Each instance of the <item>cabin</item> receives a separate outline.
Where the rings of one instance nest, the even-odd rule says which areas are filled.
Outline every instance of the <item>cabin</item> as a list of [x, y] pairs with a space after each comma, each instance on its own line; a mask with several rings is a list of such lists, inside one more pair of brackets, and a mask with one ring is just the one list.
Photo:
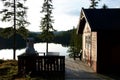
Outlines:
[[94, 71], [98, 73], [105, 73], [110, 74], [114, 73], [118, 74], [120, 67], [120, 9], [86, 9], [82, 8], [81, 11], [78, 25], [77, 30], [77, 34], [82, 34], [82, 60], [92, 68], [93, 68]]

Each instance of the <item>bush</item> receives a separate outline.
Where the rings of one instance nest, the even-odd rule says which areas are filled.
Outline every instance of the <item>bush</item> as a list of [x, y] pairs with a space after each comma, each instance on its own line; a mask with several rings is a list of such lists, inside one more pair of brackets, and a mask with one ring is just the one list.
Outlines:
[[4, 75], [8, 74], [8, 73], [10, 69], [10, 67], [1, 67], [0, 70], [0, 75]]
[[5, 60], [0, 59], [0, 63], [1, 65], [4, 61]]

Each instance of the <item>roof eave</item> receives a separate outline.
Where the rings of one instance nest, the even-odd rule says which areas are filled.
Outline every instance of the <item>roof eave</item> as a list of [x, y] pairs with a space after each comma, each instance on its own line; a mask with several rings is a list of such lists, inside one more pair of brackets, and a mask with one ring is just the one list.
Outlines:
[[[80, 15], [79, 22], [77, 26], [77, 34], [83, 34], [83, 30], [86, 22], [89, 24], [88, 20], [86, 14], [85, 16], [84, 8], [82, 8]], [[85, 21], [85, 22], [84, 23], [84, 21]]]

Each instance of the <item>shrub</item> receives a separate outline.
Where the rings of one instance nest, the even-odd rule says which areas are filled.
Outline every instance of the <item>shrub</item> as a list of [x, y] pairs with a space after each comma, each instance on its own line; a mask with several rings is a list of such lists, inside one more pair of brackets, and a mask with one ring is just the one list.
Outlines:
[[0, 63], [1, 65], [4, 61], [5, 60], [0, 59]]

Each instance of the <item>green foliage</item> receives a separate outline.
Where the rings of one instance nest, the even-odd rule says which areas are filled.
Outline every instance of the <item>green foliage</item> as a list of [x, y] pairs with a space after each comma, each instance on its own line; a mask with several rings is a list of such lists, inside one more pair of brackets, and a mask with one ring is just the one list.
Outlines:
[[48, 53], [48, 41], [51, 41], [52, 40], [54, 36], [52, 32], [52, 31], [56, 31], [55, 30], [52, 25], [52, 23], [55, 21], [51, 18], [53, 18], [52, 13], [53, 5], [52, 4], [52, 0], [44, 0], [44, 3], [43, 4], [41, 13], [45, 14], [44, 15], [44, 17], [42, 17], [41, 22], [41, 26], [40, 27], [42, 31], [41, 36], [40, 34], [40, 38], [44, 40], [46, 43], [46, 53]]
[[44, 17], [42, 17], [41, 22], [41, 26], [40, 27], [42, 31], [41, 36], [40, 34], [41, 37], [40, 38], [47, 42], [48, 41], [52, 40], [54, 36], [52, 32], [53, 30], [54, 32], [54, 29], [52, 25], [52, 23], [55, 21], [51, 18], [53, 18], [52, 13], [53, 5], [52, 4], [52, 0], [44, 0], [44, 1], [41, 13], [45, 14], [44, 15]]
[[30, 32], [24, 27], [20, 27], [17, 31], [18, 35], [19, 33], [25, 40], [28, 36], [28, 32]]
[[69, 54], [70, 52], [69, 57], [74, 57], [74, 53], [77, 57], [78, 54], [79, 56], [80, 50], [82, 47], [82, 39], [81, 35], [77, 35], [76, 33], [76, 29], [73, 29], [71, 36], [70, 46], [68, 50]]
[[[13, 36], [10, 36], [12, 37], [6, 38], [0, 37], [0, 50], [3, 49], [13, 49]], [[16, 49], [21, 49], [26, 47], [26, 41], [21, 35], [17, 33], [16, 36]]]
[[2, 63], [0, 63], [0, 80], [13, 80], [14, 79], [14, 75], [17, 75], [18, 68], [17, 70], [18, 66], [17, 68], [17, 61], [10, 60], [6, 60]]
[[[70, 45], [70, 41], [72, 32], [72, 30], [67, 30], [69, 31], [63, 31], [53, 32], [54, 34], [54, 39], [50, 41], [49, 42], [49, 43], [53, 43], [60, 44], [63, 46], [68, 47]], [[12, 49], [13, 47], [13, 36], [12, 36], [8, 38], [4, 38], [0, 36], [0, 49]], [[21, 49], [26, 47], [26, 39], [19, 34], [17, 32], [16, 37], [16, 42], [17, 40], [16, 45], [16, 49]], [[38, 37], [41, 33], [39, 32], [29, 32], [28, 30], [28, 37], [33, 37], [35, 41], [33, 42], [37, 43], [41, 42], [45, 42], [45, 41]], [[1, 29], [0, 29], [1, 32], [3, 30]]]
[[62, 46], [69, 46], [70, 44], [70, 39], [72, 30], [70, 30], [66, 31], [56, 32], [55, 35], [54, 40], [53, 38], [52, 42], [62, 44]]
[[0, 63], [1, 65], [4, 61], [5, 60], [0, 59]]
[[108, 7], [105, 3], [102, 8], [104, 9], [108, 9]]
[[[54, 39], [54, 36], [53, 32], [49, 32], [51, 31], [47, 32], [49, 31], [43, 31], [40, 35], [40, 39], [42, 39], [44, 41], [50, 41]], [[49, 35], [49, 36], [48, 37], [48, 35]]]
[[[11, 37], [13, 35], [14, 31], [13, 27], [14, 27], [13, 21], [14, 23], [14, 14], [16, 14], [16, 31], [18, 31], [18, 33], [24, 37], [26, 37], [27, 31], [25, 28], [22, 27], [26, 27], [29, 23], [29, 21], [28, 23], [26, 19], [27, 15], [26, 17], [26, 11], [28, 8], [23, 5], [23, 2], [27, 0], [24, 0], [20, 1], [22, 0], [17, 0], [16, 3], [16, 13], [14, 13], [14, 5], [13, 0], [2, 0], [4, 8], [4, 10], [3, 8], [0, 12], [1, 16], [2, 16], [1, 21], [6, 22], [13, 23], [9, 26], [7, 26], [8, 28], [2, 30], [4, 31], [1, 31], [1, 33], [2, 37], [7, 38]], [[25, 31], [24, 33], [22, 32]]]
[[98, 6], [98, 2], [101, 0], [90, 0], [91, 2], [90, 8], [94, 9]]
[[[53, 43], [60, 44], [63, 46], [68, 47], [70, 45], [70, 41], [72, 32], [72, 30], [67, 30], [69, 31], [59, 31], [53, 32], [54, 34], [54, 39], [50, 41], [49, 42], [49, 43]], [[13, 47], [13, 36], [12, 36], [8, 38], [6, 38], [8, 37], [4, 38], [0, 36], [0, 49], [12, 49]], [[25, 40], [26, 36], [25, 38], [21, 36], [23, 35], [18, 34], [18, 30], [17, 32], [16, 37], [16, 49], [21, 49], [26, 47], [26, 38]], [[45, 41], [38, 37], [41, 33], [39, 32], [29, 32], [28, 30], [28, 35], [27, 33], [28, 37], [33, 37], [35, 41], [33, 42], [37, 43], [41, 42], [45, 42]], [[0, 29], [0, 32], [4, 30]], [[23, 32], [21, 31], [23, 34], [24, 32], [23, 30]]]
[[[13, 36], [14, 32], [14, 29], [11, 27], [10, 27], [0, 30], [0, 36], [4, 38], [8, 38], [7, 39]], [[25, 27], [20, 27], [20, 28], [16, 30], [16, 33], [20, 35], [25, 39], [27, 38], [29, 30], [28, 32], [27, 28], [26, 30]]]
[[[27, 7], [26, 7], [22, 4], [27, 0], [2, 0], [4, 8], [1, 12], [0, 10], [0, 15], [1, 13], [2, 17], [1, 21], [7, 22], [11, 23], [11, 25], [6, 27], [11, 27], [11, 29], [13, 30], [8, 31], [8, 29], [6, 30], [5, 28], [1, 35], [3, 35], [3, 36], [8, 38], [12, 36], [13, 34], [14, 36], [14, 40], [13, 38], [14, 43], [13, 46], [14, 44], [13, 51], [13, 59], [15, 59], [16, 49], [16, 37], [15, 39], [16, 35], [16, 31], [17, 32], [19, 28], [24, 27], [26, 27], [29, 23], [28, 21], [27, 23], [26, 17], [26, 13]], [[26, 33], [24, 32], [24, 33], [20, 33], [21, 35], [25, 37], [26, 35]], [[23, 29], [26, 29], [24, 28], [22, 28], [22, 30], [23, 32]], [[18, 31], [21, 32], [21, 29]], [[14, 26], [14, 29], [12, 29], [13, 28]], [[25, 32], [26, 30], [24, 30]], [[9, 34], [10, 32], [10, 36]]]
[[0, 36], [4, 38], [10, 38], [14, 33], [13, 32], [13, 28], [11, 27], [7, 27], [9, 28], [3, 29], [0, 31]]

